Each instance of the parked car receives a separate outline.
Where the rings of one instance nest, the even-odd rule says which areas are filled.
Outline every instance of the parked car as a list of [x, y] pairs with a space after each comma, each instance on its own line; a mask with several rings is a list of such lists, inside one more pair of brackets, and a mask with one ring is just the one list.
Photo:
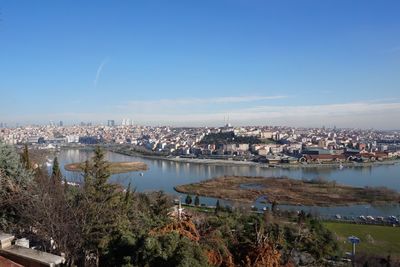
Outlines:
[[389, 216], [387, 219], [389, 223], [394, 224], [399, 224], [399, 219], [395, 216]]
[[369, 221], [375, 221], [375, 218], [372, 216], [366, 216], [366, 219]]

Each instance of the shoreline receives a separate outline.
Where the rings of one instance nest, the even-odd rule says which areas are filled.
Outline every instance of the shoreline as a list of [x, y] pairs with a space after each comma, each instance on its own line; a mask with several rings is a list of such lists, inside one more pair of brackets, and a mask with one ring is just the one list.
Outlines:
[[[273, 164], [245, 161], [226, 160], [216, 159], [183, 158], [176, 156], [168, 156], [148, 155], [135, 151], [127, 152], [116, 149], [107, 145], [100, 145], [106, 150], [115, 153], [128, 156], [139, 157], [147, 159], [162, 160], [173, 162], [186, 163], [202, 164], [206, 165], [223, 166], [248, 166], [260, 168], [274, 168], [289, 169], [324, 168], [339, 169], [341, 164], [344, 167], [351, 168], [356, 167], [354, 168], [372, 167], [386, 165], [393, 165], [400, 164], [400, 159], [393, 159], [382, 161], [369, 162], [361, 163], [355, 162], [333, 163], [315, 163], [303, 164], [299, 163], [293, 164]], [[81, 146], [63, 147], [63, 149], [93, 150], [93, 146], [87, 145], [85, 146]]]
[[290, 168], [334, 168], [332, 167], [339, 168], [341, 164], [344, 167], [370, 167], [386, 165], [393, 165], [398, 164], [400, 163], [400, 159], [395, 159], [391, 160], [379, 161], [371, 162], [359, 163], [355, 162], [335, 163], [331, 163], [315, 164], [317, 163], [309, 164], [291, 164], [286, 165], [280, 164], [274, 165], [274, 167], [287, 169]]
[[364, 163], [351, 162], [339, 163], [326, 163], [318, 164], [314, 163], [310, 164], [271, 164], [254, 162], [246, 161], [224, 160], [214, 159], [209, 159], [187, 158], [163, 156], [145, 155], [138, 152], [132, 152], [132, 153], [110, 149], [105, 148], [108, 150], [115, 153], [129, 156], [133, 156], [145, 158], [150, 159], [163, 160], [175, 162], [188, 163], [201, 164], [221, 166], [251, 166], [261, 168], [275, 168], [288, 169], [311, 168], [339, 168], [341, 164], [344, 167], [372, 167], [386, 165], [391, 165], [400, 164], [400, 159], [387, 160], [383, 161], [368, 162]]
[[163, 160], [168, 161], [185, 163], [204, 164], [208, 165], [227, 166], [243, 165], [244, 166], [253, 166], [263, 168], [267, 168], [271, 167], [267, 164], [260, 163], [254, 162], [239, 161], [229, 160], [225, 160], [203, 159], [198, 159], [174, 157], [155, 156], [149, 155], [144, 155], [140, 153], [134, 152], [136, 153], [129, 153], [121, 151], [112, 150], [108, 150], [108, 151], [119, 154], [130, 156], [140, 157], [148, 159]]

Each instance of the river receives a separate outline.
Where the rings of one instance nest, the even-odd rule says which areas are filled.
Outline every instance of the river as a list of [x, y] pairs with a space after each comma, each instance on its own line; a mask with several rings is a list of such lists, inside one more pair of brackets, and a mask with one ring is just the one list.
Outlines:
[[[219, 176], [228, 175], [265, 176], [263, 177], [280, 176], [286, 176], [297, 179], [310, 179], [322, 177], [328, 180], [334, 180], [338, 183], [362, 187], [367, 186], [384, 186], [400, 192], [400, 164], [362, 167], [346, 167], [342, 169], [336, 168], [296, 168], [292, 169], [270, 168], [262, 168], [255, 166], [247, 166], [243, 165], [237, 166], [223, 166], [169, 161], [161, 159], [152, 159], [123, 155], [111, 152], [106, 152], [106, 159], [111, 162], [122, 161], [141, 161], [146, 163], [150, 167], [148, 171], [143, 172], [143, 176], [138, 172], [133, 172], [122, 174], [112, 175], [110, 182], [118, 183], [127, 186], [130, 182], [139, 192], [162, 190], [168, 193], [178, 195], [173, 189], [176, 185], [196, 182], [207, 179]], [[340, 214], [344, 216], [356, 217], [360, 215], [385, 216], [393, 215], [400, 216], [400, 205], [395, 205], [376, 206], [366, 205], [357, 205], [342, 207], [325, 207], [281, 206], [281, 208], [296, 210], [302, 209], [307, 211], [326, 216], [332, 216], [336, 214]], [[93, 153], [89, 151], [74, 149], [61, 150], [58, 156], [61, 166], [69, 163], [86, 161]], [[83, 178], [79, 173], [66, 171], [62, 167], [62, 171], [68, 180], [80, 182]], [[211, 198], [201, 198], [201, 202], [210, 205], [214, 205], [216, 200]], [[257, 201], [255, 205], [260, 208], [266, 205]]]

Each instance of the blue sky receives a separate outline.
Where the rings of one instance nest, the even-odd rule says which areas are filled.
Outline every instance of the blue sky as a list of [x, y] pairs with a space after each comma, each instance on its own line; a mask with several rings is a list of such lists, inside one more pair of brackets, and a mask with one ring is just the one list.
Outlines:
[[81, 121], [105, 122], [110, 119], [132, 118], [136, 123], [149, 125], [160, 124], [193, 126], [202, 125], [221, 125], [227, 116], [234, 125], [260, 125], [327, 126], [373, 128], [400, 128], [400, 1], [328, 0], [259, 1], [253, 0], [147, 1], [36, 1], [2, 0], [0, 4], [0, 122], [17, 123], [46, 123], [50, 120], [77, 123]]

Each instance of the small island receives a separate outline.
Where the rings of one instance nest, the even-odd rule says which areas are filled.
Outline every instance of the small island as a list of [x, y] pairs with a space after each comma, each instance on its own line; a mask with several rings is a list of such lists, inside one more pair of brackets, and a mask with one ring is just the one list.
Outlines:
[[[135, 171], [144, 171], [148, 170], [148, 167], [146, 163], [140, 162], [109, 162], [109, 169], [111, 174], [118, 174], [130, 172]], [[81, 163], [75, 163], [67, 164], [63, 167], [68, 171], [77, 172], [81, 172], [83, 171], [85, 167], [85, 163], [83, 162]]]
[[338, 184], [334, 181], [326, 181], [322, 179], [308, 180], [302, 180], [292, 179], [285, 177], [268, 177], [228, 176], [223, 176], [200, 182], [178, 186], [174, 187], [177, 192], [202, 196], [211, 197], [240, 202], [252, 202], [261, 197], [265, 197], [266, 201], [271, 203], [275, 201], [280, 204], [292, 205], [321, 206], [333, 206], [371, 203], [369, 204], [400, 203], [400, 194], [393, 190], [388, 189], [384, 187], [355, 187]]

